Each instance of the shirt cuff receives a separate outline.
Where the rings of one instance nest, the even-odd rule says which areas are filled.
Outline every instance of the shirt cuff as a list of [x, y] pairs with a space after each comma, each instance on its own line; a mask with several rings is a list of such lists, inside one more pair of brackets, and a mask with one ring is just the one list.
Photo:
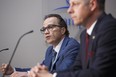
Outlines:
[[15, 72], [16, 70], [17, 69], [13, 67], [13, 71]]
[[57, 75], [57, 73], [53, 73], [53, 77], [56, 77]]

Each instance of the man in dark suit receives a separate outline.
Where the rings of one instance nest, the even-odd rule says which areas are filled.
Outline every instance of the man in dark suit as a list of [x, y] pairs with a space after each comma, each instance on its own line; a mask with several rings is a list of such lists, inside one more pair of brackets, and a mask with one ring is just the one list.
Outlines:
[[105, 0], [70, 0], [69, 2], [70, 4], [70, 8], [69, 6], [68, 12], [71, 16], [74, 21], [74, 24], [79, 25], [83, 25], [86, 29], [87, 30], [83, 31], [81, 35], [80, 50], [79, 54], [76, 59], [74, 64], [71, 68], [70, 70], [64, 71], [60, 71], [53, 74], [48, 73], [46, 67], [42, 65], [35, 66], [34, 68], [38, 69], [39, 70], [32, 69], [29, 73], [29, 77], [116, 77], [116, 19], [111, 16], [113, 15], [109, 14], [106, 14], [104, 9], [105, 5]]
[[[49, 71], [52, 73], [56, 71], [66, 70], [67, 69], [74, 63], [75, 59], [78, 54], [78, 53], [80, 46], [78, 42], [74, 39], [69, 37], [69, 34], [66, 23], [65, 22], [61, 16], [57, 14], [50, 14], [46, 16], [43, 23], [43, 27], [39, 30], [44, 34], [45, 40], [48, 44], [51, 44], [51, 46], [49, 46], [46, 52], [45, 59], [41, 64], [42, 65], [46, 65]], [[14, 72], [11, 76], [15, 77], [26, 76], [26, 72], [24, 71], [29, 71], [29, 68], [16, 68], [14, 69], [18, 72]], [[54, 52], [56, 51], [57, 53], [53, 62], [52, 63]], [[13, 70], [12, 71], [13, 73]]]

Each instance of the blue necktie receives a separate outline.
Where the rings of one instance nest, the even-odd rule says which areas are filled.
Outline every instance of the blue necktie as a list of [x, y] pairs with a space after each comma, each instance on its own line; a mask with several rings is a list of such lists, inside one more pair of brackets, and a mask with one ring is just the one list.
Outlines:
[[57, 53], [54, 49], [52, 52], [52, 63], [50, 71], [52, 71], [54, 68], [56, 56]]

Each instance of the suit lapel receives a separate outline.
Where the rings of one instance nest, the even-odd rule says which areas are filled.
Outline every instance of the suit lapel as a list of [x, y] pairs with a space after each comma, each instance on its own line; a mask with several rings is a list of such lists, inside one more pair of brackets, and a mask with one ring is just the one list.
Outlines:
[[51, 68], [52, 60], [52, 55], [53, 51], [52, 53], [53, 47], [52, 47], [49, 49], [50, 53], [47, 59], [47, 63], [49, 70]]
[[88, 68], [91, 63], [92, 59], [94, 55], [94, 52], [92, 48], [93, 48], [93, 43], [96, 37], [95, 35], [91, 35], [89, 41], [88, 54], [88, 61], [87, 66]]
[[[81, 42], [82, 46], [81, 48], [82, 56], [83, 56], [82, 59], [83, 64], [83, 68], [87, 68], [92, 57], [93, 57], [94, 53], [93, 48], [92, 50], [93, 46], [93, 41], [94, 41], [96, 37], [95, 34], [92, 34], [89, 38], [89, 43], [88, 50], [88, 54], [86, 51], [86, 29], [83, 33], [81, 39], [82, 37], [82, 42], [81, 40], [82, 44]], [[86, 56], [88, 56], [87, 60], [86, 57]]]
[[82, 58], [83, 68], [86, 68], [87, 67], [86, 54], [86, 30], [82, 33], [81, 40], [81, 52]]
[[64, 49], [66, 46], [69, 39], [69, 37], [65, 37], [62, 44], [57, 58], [56, 63], [61, 55], [62, 57], [62, 53], [63, 54], [67, 51], [64, 51]]

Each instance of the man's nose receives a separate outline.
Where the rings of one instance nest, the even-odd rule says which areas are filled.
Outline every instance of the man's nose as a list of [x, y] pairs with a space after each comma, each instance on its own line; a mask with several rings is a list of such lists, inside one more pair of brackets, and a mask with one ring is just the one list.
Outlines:
[[72, 9], [70, 6], [67, 11], [67, 13], [71, 14], [73, 12], [71, 11]]
[[48, 29], [47, 29], [46, 28], [44, 32], [45, 34], [50, 32], [49, 31]]

